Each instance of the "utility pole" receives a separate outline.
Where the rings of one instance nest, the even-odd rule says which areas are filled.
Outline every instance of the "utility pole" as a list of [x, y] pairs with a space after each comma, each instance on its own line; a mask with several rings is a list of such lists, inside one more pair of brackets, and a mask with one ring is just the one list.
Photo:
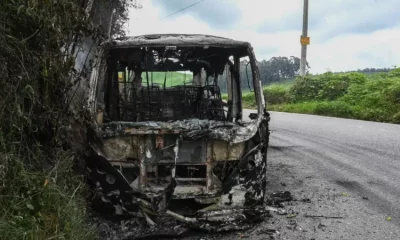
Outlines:
[[310, 44], [310, 39], [308, 36], [308, 12], [309, 0], [304, 0], [303, 17], [303, 26], [301, 40], [300, 39], [301, 45], [301, 52], [300, 71], [300, 75], [303, 76], [305, 75], [307, 62], [307, 45]]

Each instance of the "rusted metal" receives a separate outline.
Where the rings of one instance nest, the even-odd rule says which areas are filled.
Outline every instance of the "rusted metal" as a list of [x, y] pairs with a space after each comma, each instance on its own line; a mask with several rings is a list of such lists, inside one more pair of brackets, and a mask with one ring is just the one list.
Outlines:
[[156, 138], [156, 147], [157, 149], [161, 149], [164, 148], [164, 140], [163, 135], [157, 135]]
[[103, 43], [104, 47], [119, 48], [144, 47], [154, 47], [179, 46], [192, 47], [197, 46], [202, 47], [207, 46], [211, 47], [230, 48], [240, 48], [246, 49], [251, 45], [247, 42], [244, 42], [216, 36], [197, 34], [150, 34], [152, 35], [134, 36], [130, 36], [123, 38], [119, 40], [113, 40]]
[[[95, 79], [91, 79], [91, 85], [99, 91], [91, 93], [91, 105], [105, 113], [98, 121], [97, 135], [99, 140], [95, 145], [96, 161], [91, 162], [90, 174], [104, 184], [101, 199], [108, 203], [113, 203], [120, 214], [126, 213], [130, 207], [134, 206], [135, 217], [140, 214], [137, 205], [153, 213], [141, 215], [148, 224], [155, 225], [152, 216], [166, 214], [188, 225], [192, 224], [210, 231], [221, 231], [229, 229], [242, 229], [251, 226], [252, 211], [246, 208], [262, 198], [265, 186], [266, 176], [266, 152], [269, 134], [267, 114], [258, 71], [253, 51], [248, 43], [217, 37], [201, 35], [175, 35], [171, 34], [131, 37], [103, 44], [104, 53], [102, 61], [108, 63], [96, 70]], [[241, 57], [249, 57], [252, 68], [253, 84], [258, 113], [249, 123], [242, 120], [240, 61]], [[195, 84], [191, 85], [186, 82], [182, 86], [166, 87], [166, 78], [163, 85], [154, 84], [148, 80], [146, 86], [142, 78], [142, 73], [148, 76], [157, 71], [163, 72], [182, 71], [191, 71], [195, 77], [191, 79]], [[200, 204], [214, 204], [218, 210], [197, 213], [195, 218], [188, 218], [167, 209], [171, 199], [193, 199]], [[225, 69], [228, 89], [228, 111], [224, 108], [218, 83], [225, 80], [220, 78]], [[121, 198], [108, 199], [106, 189], [119, 189]], [[117, 71], [123, 71], [124, 82], [118, 82]], [[98, 173], [98, 166], [105, 168]], [[259, 215], [265, 214], [258, 209]], [[218, 223], [225, 226], [219, 228]]]
[[217, 140], [213, 142], [213, 157], [215, 161], [216, 161], [239, 160], [240, 156], [242, 156], [244, 152], [245, 148], [245, 143], [231, 144], [229, 144], [229, 142]]
[[207, 156], [206, 160], [207, 172], [207, 190], [210, 191], [214, 189], [214, 185], [213, 187], [214, 181], [213, 172], [212, 172], [214, 164], [213, 157], [213, 146], [212, 141], [208, 141], [207, 146]]
[[143, 137], [139, 141], [140, 144], [141, 142], [139, 149], [140, 147], [140, 159], [139, 157], [140, 167], [139, 184], [140, 188], [145, 188], [147, 184], [147, 167], [145, 161], [145, 152], [146, 150]]

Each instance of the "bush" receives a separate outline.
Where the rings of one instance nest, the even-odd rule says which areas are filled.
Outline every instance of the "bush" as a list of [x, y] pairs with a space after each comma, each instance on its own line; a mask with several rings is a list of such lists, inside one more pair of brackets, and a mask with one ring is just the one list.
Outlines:
[[[285, 95], [289, 102], [287, 105], [284, 101], [275, 101], [276, 105], [270, 105], [268, 109], [272, 110], [301, 113], [322, 115], [375, 121], [400, 123], [400, 70], [396, 69], [388, 73], [381, 73], [368, 76], [358, 73], [338, 74], [328, 73], [316, 76], [308, 76], [296, 79], [295, 83]], [[279, 92], [282, 97], [283, 91], [274, 90], [273, 93]]]
[[365, 107], [375, 107], [390, 109], [398, 109], [400, 102], [400, 78], [379, 78], [381, 79], [369, 80], [362, 84], [354, 84], [350, 86], [346, 95], [341, 98], [342, 100], [354, 105], [361, 105]]
[[389, 77], [400, 77], [400, 68], [396, 68], [396, 69], [390, 71], [388, 74]]
[[311, 76], [306, 76], [304, 77], [300, 77], [296, 78], [296, 79], [293, 86], [291, 87], [289, 92], [290, 96], [290, 101], [294, 103], [297, 102], [301, 102], [306, 101], [313, 100], [318, 98], [319, 93], [323, 86], [322, 87], [323, 82], [318, 78]]
[[288, 88], [284, 86], [280, 85], [271, 85], [267, 87], [263, 90], [265, 98], [267, 104], [272, 104], [272, 105], [276, 104], [280, 104], [287, 103], [289, 98], [289, 95]]
[[360, 84], [365, 83], [366, 79], [365, 75], [358, 73], [336, 74], [330, 73], [326, 73], [321, 75], [315, 76], [298, 77], [293, 85], [290, 90], [290, 98], [292, 102], [297, 102], [317, 100], [335, 100], [342, 96], [346, 94], [348, 89], [350, 85], [355, 84]]
[[248, 92], [250, 93], [246, 93], [242, 94], [242, 98], [243, 108], [255, 108], [256, 106], [256, 101], [255, 96], [253, 92]]

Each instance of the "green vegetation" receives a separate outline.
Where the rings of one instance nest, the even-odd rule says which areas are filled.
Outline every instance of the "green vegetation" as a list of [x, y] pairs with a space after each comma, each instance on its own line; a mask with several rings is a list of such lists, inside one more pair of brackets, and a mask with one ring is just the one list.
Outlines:
[[[86, 192], [82, 177], [73, 172], [73, 166], [77, 166], [78, 154], [71, 148], [71, 143], [77, 141], [71, 132], [71, 125], [85, 121], [82, 115], [70, 111], [71, 96], [67, 94], [79, 84], [79, 75], [74, 70], [74, 56], [65, 50], [65, 46], [71, 46], [75, 41], [79, 42], [84, 33], [91, 34], [95, 29], [88, 23], [81, 7], [73, 0], [58, 1], [56, 5], [51, 1], [16, 0], [0, 2], [0, 113], [0, 239], [14, 240], [21, 239], [94, 239], [96, 232], [90, 225], [86, 216]], [[74, 126], [77, 132], [84, 129], [81, 123]], [[77, 107], [76, 112], [83, 111]]]
[[244, 108], [252, 108], [256, 107], [256, 105], [254, 93], [250, 92], [242, 94], [243, 109]]
[[[34, 149], [36, 159], [32, 159], [32, 165], [28, 165], [20, 156], [3, 155], [2, 163], [7, 163], [8, 170], [3, 179], [3, 185], [0, 201], [1, 216], [0, 221], [0, 239], [94, 239], [96, 233], [94, 228], [88, 224], [86, 216], [86, 201], [84, 197], [86, 191], [84, 186], [83, 179], [79, 177], [71, 170], [74, 160], [74, 156], [69, 152], [61, 151], [52, 153], [59, 159], [54, 159], [54, 164], [52, 169], [33, 170], [31, 166], [38, 166], [43, 159], [48, 159], [48, 157], [38, 149]], [[51, 164], [46, 164], [48, 168]]]
[[[340, 73], [333, 73], [329, 72], [321, 75], [308, 75], [305, 77], [299, 77], [295, 79], [282, 79], [278, 82], [266, 86], [263, 91], [265, 96], [268, 110], [309, 114], [375, 121], [383, 122], [400, 123], [400, 68], [392, 70], [380, 69], [381, 73], [374, 69], [360, 70], [356, 72]], [[243, 88], [242, 100], [243, 99], [243, 108], [256, 108], [254, 93], [248, 91], [247, 84]], [[223, 94], [222, 98], [227, 100], [227, 94]]]
[[[272, 84], [282, 84], [284, 85], [291, 82], [299, 73], [300, 67], [300, 59], [294, 56], [288, 57], [284, 57], [281, 56], [277, 57], [273, 57], [269, 60], [264, 60], [256, 63], [259, 69], [261, 82], [264, 86]], [[251, 89], [253, 88], [251, 68], [247, 60], [242, 60], [240, 66], [241, 85], [243, 93], [249, 92], [249, 84]], [[220, 79], [219, 86], [222, 92], [226, 92], [226, 77], [225, 72]], [[307, 70], [309, 69], [308, 62], [307, 64]]]
[[[294, 79], [289, 79], [282, 81], [282, 83], [275, 83], [271, 84], [264, 88], [264, 94], [269, 96], [266, 99], [268, 105], [271, 104], [281, 104], [287, 102], [289, 97], [288, 92], [289, 88], [293, 85]], [[255, 97], [253, 92], [251, 92], [247, 89], [242, 89], [242, 93], [243, 107], [246, 108], [255, 108], [256, 106]], [[226, 93], [221, 95], [223, 99], [227, 99], [227, 95]]]
[[288, 89], [285, 87], [281, 85], [276, 85], [269, 86], [265, 88], [264, 87], [264, 92], [265, 96], [269, 96], [266, 99], [267, 104], [281, 104], [287, 102], [288, 98], [289, 97], [287, 93]]
[[374, 121], [385, 122], [400, 123], [400, 69], [396, 69], [386, 73], [376, 73], [371, 75], [367, 75], [360, 73], [347, 73], [341, 74], [327, 73], [314, 76], [298, 77], [294, 82], [292, 86], [275, 84], [265, 88], [264, 92], [268, 106], [268, 110], [300, 113], [321, 115]]
[[[80, 93], [76, 89], [87, 84], [80, 82], [86, 73], [75, 71], [75, 52], [79, 51], [80, 44], [88, 37], [98, 38], [102, 33], [98, 26], [93, 26], [82, 8], [82, 1], [72, 0], [50, 1], [22, 0], [0, 1], [0, 239], [14, 240], [25, 239], [30, 240], [53, 239], [96, 239], [96, 231], [89, 222], [86, 210], [88, 192], [82, 175], [77, 170], [84, 170], [81, 156], [86, 145], [86, 125], [91, 123], [84, 108], [86, 101], [77, 97]], [[116, 21], [112, 33], [119, 35], [123, 34], [121, 30], [131, 0], [105, 0], [96, 2], [117, 10], [116, 14], [121, 18]], [[103, 11], [102, 16], [107, 17]]]
[[[192, 82], [193, 78], [191, 73], [171, 72], [152, 72], [154, 73], [149, 72], [148, 75], [150, 83], [152, 78], [153, 79], [153, 83], [158, 84], [163, 87], [165, 78], [166, 76], [166, 87], [169, 87], [181, 85], [188, 84]], [[143, 85], [147, 85], [147, 81], [146, 74], [144, 71], [141, 76], [142, 78]]]

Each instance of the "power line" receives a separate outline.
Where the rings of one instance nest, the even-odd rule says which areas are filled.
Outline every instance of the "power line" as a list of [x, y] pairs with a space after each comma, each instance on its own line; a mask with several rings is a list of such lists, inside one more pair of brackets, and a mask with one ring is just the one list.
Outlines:
[[188, 6], [177, 11], [162, 18], [160, 20], [167, 18], [180, 12], [185, 10], [198, 4], [206, 0], [201, 0]]

